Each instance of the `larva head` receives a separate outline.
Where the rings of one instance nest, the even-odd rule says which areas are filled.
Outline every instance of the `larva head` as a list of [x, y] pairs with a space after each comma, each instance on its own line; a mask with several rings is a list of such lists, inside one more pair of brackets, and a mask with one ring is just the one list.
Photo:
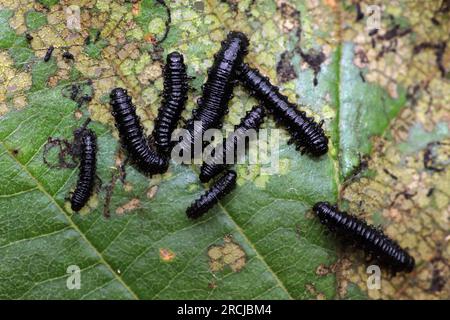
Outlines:
[[326, 221], [330, 214], [334, 212], [334, 209], [332, 205], [328, 202], [318, 202], [313, 206], [313, 210], [317, 215], [321, 221]]
[[247, 37], [244, 33], [236, 31], [232, 31], [228, 33], [226, 41], [224, 43], [225, 47], [224, 56], [227, 60], [233, 61], [237, 59], [241, 61], [244, 56], [248, 53], [248, 49], [249, 41]]
[[232, 170], [228, 170], [226, 173], [227, 176], [230, 182], [235, 183], [236, 183], [237, 177], [237, 176], [236, 172]]
[[249, 44], [249, 41], [246, 35], [243, 33], [239, 31], [230, 31], [227, 36], [227, 41], [237, 41], [241, 42], [246, 48]]
[[96, 140], [96, 135], [94, 131], [90, 129], [88, 129], [84, 127], [81, 127], [76, 129], [73, 133], [74, 137], [74, 144], [81, 144], [79, 143], [87, 144], [85, 143], [91, 144], [95, 144]]
[[183, 55], [180, 53], [176, 51], [172, 52], [167, 55], [167, 63], [183, 63], [184, 61]]
[[124, 97], [128, 96], [127, 90], [119, 87], [117, 88], [115, 88], [111, 91], [110, 96], [111, 100], [116, 100], [121, 98]]
[[132, 98], [128, 95], [127, 90], [126, 90], [122, 88], [116, 88], [111, 91], [110, 96], [110, 104], [113, 108], [113, 115], [115, 111], [116, 113], [119, 106], [131, 105]]
[[85, 145], [90, 145], [94, 147], [95, 149], [96, 141], [96, 135], [94, 131], [90, 129], [84, 129], [82, 133], [82, 140]]
[[309, 142], [309, 152], [315, 156], [320, 156], [326, 154], [328, 151], [328, 139], [324, 134], [320, 136], [319, 136], [315, 139]]

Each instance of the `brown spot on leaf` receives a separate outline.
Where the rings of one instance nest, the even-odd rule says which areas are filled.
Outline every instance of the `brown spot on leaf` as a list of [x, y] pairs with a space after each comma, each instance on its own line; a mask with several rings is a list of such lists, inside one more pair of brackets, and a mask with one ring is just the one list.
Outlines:
[[293, 30], [301, 28], [300, 27], [300, 11], [299, 11], [293, 6], [289, 3], [284, 0], [278, 0], [277, 3], [278, 10], [280, 10], [281, 15], [280, 28], [283, 32], [288, 33]]
[[334, 9], [338, 6], [337, 5], [336, 0], [325, 0], [325, 3], [330, 7]]
[[313, 284], [306, 284], [305, 286], [309, 293], [310, 293], [316, 297], [316, 299], [321, 300], [325, 300], [326, 298], [324, 294], [320, 292], [319, 293]]
[[[124, 191], [128, 192], [132, 190], [132, 185], [125, 181], [126, 177], [125, 165], [124, 154], [120, 151], [116, 154], [115, 161], [115, 167], [111, 168], [114, 169], [112, 174], [110, 183], [106, 187], [106, 192], [104, 206], [103, 213], [105, 217], [110, 217], [110, 204], [117, 181], [121, 181], [124, 186]], [[123, 213], [122, 209], [118, 208], [119, 212]]]
[[54, 87], [56, 86], [59, 80], [57, 76], [52, 76], [50, 77], [49, 77], [48, 81], [48, 85], [53, 88]]
[[140, 12], [140, 3], [138, 2], [134, 3], [133, 2], [132, 8], [132, 12], [133, 16], [138, 16]]
[[121, 215], [122, 215], [127, 212], [134, 210], [140, 206], [140, 200], [136, 198], [134, 198], [125, 204], [121, 206], [116, 209], [116, 214]]
[[224, 236], [224, 245], [217, 245], [211, 246], [208, 250], [208, 255], [210, 259], [209, 265], [211, 271], [215, 272], [222, 271], [225, 266], [229, 266], [233, 272], [238, 272], [245, 266], [246, 262], [246, 255], [244, 251], [238, 244], [233, 241], [231, 236]]
[[324, 276], [330, 273], [330, 268], [322, 264], [320, 264], [316, 269], [316, 275], [323, 276]]
[[158, 187], [159, 186], [155, 185], [151, 187], [150, 187], [147, 192], [146, 195], [148, 199], [153, 199], [155, 196], [157, 192], [158, 188]]
[[80, 120], [82, 118], [83, 114], [81, 110], [77, 109], [74, 113], [74, 116], [76, 120]]
[[328, 266], [323, 264], [320, 264], [316, 269], [316, 275], [323, 276], [330, 274], [336, 273], [336, 272], [342, 263], [341, 259], [335, 262], [335, 263]]
[[157, 40], [152, 33], [148, 33], [144, 35], [144, 40], [149, 43], [154, 44], [158, 43], [157, 42]]
[[176, 256], [176, 254], [172, 251], [170, 249], [164, 248], [160, 248], [159, 251], [160, 258], [165, 262], [169, 262], [173, 260]]

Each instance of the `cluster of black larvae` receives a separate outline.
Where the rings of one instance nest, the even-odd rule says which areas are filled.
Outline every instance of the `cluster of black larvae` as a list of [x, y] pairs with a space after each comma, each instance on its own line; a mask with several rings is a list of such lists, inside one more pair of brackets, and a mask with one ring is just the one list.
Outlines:
[[[260, 101], [260, 105], [254, 107], [244, 116], [232, 135], [225, 139], [204, 162], [200, 169], [199, 180], [205, 183], [217, 179], [211, 185], [186, 211], [187, 216], [192, 219], [200, 218], [236, 187], [237, 175], [235, 171], [227, 169], [226, 159], [236, 159], [236, 146], [244, 142], [249, 130], [258, 130], [263, 121], [267, 110], [280, 126], [286, 127], [297, 150], [318, 158], [328, 152], [328, 138], [322, 129], [323, 121], [317, 122], [294, 104], [290, 102], [268, 78], [244, 62], [244, 58], [248, 51], [249, 41], [245, 34], [233, 31], [228, 34], [214, 60], [212, 67], [208, 71], [208, 76], [203, 88], [202, 96], [197, 101], [198, 106], [184, 127], [186, 133], [179, 142], [182, 150], [191, 150], [197, 133], [201, 137], [206, 130], [213, 128], [220, 129], [236, 84], [240, 82], [246, 89]], [[122, 144], [129, 158], [141, 172], [150, 175], [163, 173], [168, 169], [171, 152], [174, 146], [171, 135], [177, 127], [187, 100], [188, 88], [188, 78], [183, 57], [179, 52], [172, 52], [167, 57], [167, 62], [164, 68], [164, 88], [162, 104], [158, 112], [152, 137], [154, 147], [148, 140], [141, 125], [131, 98], [125, 89], [115, 87], [110, 94], [112, 111]], [[401, 271], [411, 272], [414, 267], [414, 259], [394, 241], [375, 228], [325, 202], [318, 202], [313, 209], [322, 223], [328, 226], [330, 230], [353, 240], [382, 263], [386, 263], [394, 273]], [[84, 206], [92, 192], [95, 169], [95, 134], [90, 130], [84, 129], [80, 135], [82, 149], [79, 181], [72, 197], [72, 208], [76, 211]], [[193, 124], [201, 121], [199, 129]]]

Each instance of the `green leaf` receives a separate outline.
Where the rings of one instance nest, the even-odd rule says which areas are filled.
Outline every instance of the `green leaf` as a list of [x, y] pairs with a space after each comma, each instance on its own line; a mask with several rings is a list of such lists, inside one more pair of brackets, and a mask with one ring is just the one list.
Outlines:
[[57, 67], [55, 59], [51, 58], [50, 60], [46, 62], [42, 60], [38, 62], [33, 66], [32, 71], [32, 86], [30, 91], [34, 91], [44, 89], [47, 84], [49, 78], [56, 73]]
[[367, 299], [367, 295], [355, 284], [353, 283], [349, 283], [349, 284], [347, 287], [347, 291], [345, 297], [345, 299], [350, 300], [363, 300]]
[[420, 151], [420, 150], [425, 148], [429, 143], [436, 142], [440, 141], [446, 137], [450, 136], [450, 130], [445, 122], [439, 122], [435, 127], [432, 132], [425, 131], [423, 127], [419, 124], [412, 127], [409, 134], [407, 141], [397, 146], [402, 153], [409, 154]]
[[30, 49], [28, 44], [24, 35], [17, 35], [14, 31], [9, 25], [9, 19], [13, 16], [14, 12], [12, 10], [2, 9], [0, 12], [0, 49], [8, 49], [9, 53], [14, 61], [17, 68], [23, 68], [27, 64], [34, 58], [34, 52]]
[[14, 13], [12, 10], [3, 9], [1, 10], [0, 11], [0, 47], [1, 49], [10, 48], [13, 44], [16, 38], [16, 35], [12, 29], [9, 25], [8, 21]]
[[90, 58], [97, 59], [97, 60], [101, 58], [101, 53], [103, 48], [104, 49], [107, 45], [108, 44], [107, 40], [104, 40], [102, 39], [94, 43], [91, 43], [85, 47], [85, 52]]
[[[334, 265], [338, 257], [334, 239], [311, 214], [311, 205], [320, 200], [337, 201], [341, 183], [359, 163], [360, 156], [371, 152], [371, 136], [382, 135], [405, 101], [403, 92], [394, 100], [379, 86], [363, 82], [353, 61], [353, 45], [339, 42], [330, 52], [328, 62], [320, 67], [317, 88], [313, 84], [313, 69], [303, 67], [305, 60], [296, 46], [299, 40], [294, 32], [279, 36], [277, 27], [270, 17], [278, 10], [274, 2], [265, 1], [259, 9], [247, 2], [239, 10], [253, 14], [249, 21], [241, 17], [230, 27], [234, 9], [225, 3], [207, 4], [204, 9], [171, 3], [172, 23], [166, 42], [157, 45], [145, 43], [145, 33], [151, 32], [160, 40], [165, 30], [151, 24], [153, 18], [167, 19], [166, 11], [158, 2], [145, 0], [140, 2], [138, 14], [103, 20], [106, 13], [115, 13], [115, 4], [100, 4], [90, 12], [105, 24], [99, 41], [84, 46], [85, 55], [79, 55], [80, 65], [57, 74], [65, 65], [55, 56], [48, 62], [23, 58], [15, 60], [31, 63], [32, 86], [22, 93], [29, 104], [22, 110], [8, 112], [0, 121], [0, 299], [50, 298], [83, 299], [117, 298], [126, 299], [299, 299], [322, 297], [330, 299], [337, 296], [337, 281], [334, 273], [320, 274], [318, 267]], [[197, 221], [190, 221], [185, 214], [186, 207], [208, 187], [198, 182], [198, 167], [172, 164], [167, 174], [149, 179], [127, 165], [126, 185], [119, 181], [114, 186], [110, 204], [111, 218], [103, 217], [107, 194], [106, 188], [117, 173], [116, 161], [119, 143], [110, 118], [105, 96], [113, 85], [126, 85], [139, 103], [151, 101], [151, 107], [139, 108], [140, 114], [151, 113], [158, 107], [162, 76], [154, 71], [159, 62], [157, 55], [177, 49], [185, 53], [190, 75], [194, 75], [192, 99], [197, 96], [208, 66], [226, 33], [222, 26], [245, 30], [252, 38], [248, 61], [270, 74], [282, 90], [311, 114], [326, 121], [324, 127], [331, 139], [329, 154], [318, 159], [300, 153], [287, 143], [288, 135], [282, 129], [280, 149], [276, 152], [280, 160], [280, 173], [272, 175], [259, 174], [262, 166], [237, 166], [239, 177], [238, 187], [206, 215]], [[43, 151], [49, 137], [72, 140], [74, 131], [89, 114], [96, 120], [90, 126], [98, 135], [98, 172], [102, 185], [79, 215], [71, 212], [67, 198], [77, 182], [78, 169], [50, 169], [43, 161]], [[83, 82], [78, 77], [92, 78], [96, 92], [94, 101], [80, 120], [77, 103], [62, 94], [69, 83]], [[228, 127], [256, 102], [241, 88], [237, 88], [226, 121]], [[11, 49], [18, 37], [8, 25], [12, 12], [1, 11], [0, 49]], [[294, 76], [285, 82], [273, 76], [284, 51], [289, 51]], [[81, 285], [79, 290], [70, 290], [66, 284], [71, 278], [67, 271], [71, 265], [80, 268]], [[150, 68], [146, 68], [136, 77], [139, 59], [149, 54], [146, 49], [150, 45]], [[306, 9], [301, 14], [301, 24], [307, 26], [313, 19]], [[127, 33], [130, 25], [143, 31], [138, 42], [131, 39], [140, 32]], [[48, 80], [54, 76], [61, 77], [56, 85]], [[123, 66], [131, 66], [127, 74], [121, 73]], [[310, 34], [305, 41], [316, 45]], [[127, 52], [126, 40], [134, 47]], [[275, 127], [272, 119], [264, 127]], [[115, 82], [102, 82], [115, 76]]]
[[27, 27], [31, 30], [35, 30], [38, 29], [47, 23], [47, 19], [44, 13], [39, 12], [35, 11], [31, 11], [26, 14], [25, 19]]
[[362, 156], [370, 153], [372, 145], [370, 139], [373, 136], [383, 134], [392, 119], [397, 115], [401, 108], [405, 103], [406, 94], [405, 90], [398, 91], [399, 98], [395, 99], [390, 98], [389, 94], [381, 87], [366, 83], [362, 81], [359, 74], [360, 70], [353, 62], [354, 56], [354, 47], [349, 43], [345, 43], [341, 49], [341, 53], [339, 77], [339, 85], [337, 89], [339, 97], [337, 103], [339, 109], [338, 114], [338, 128], [341, 176], [345, 179], [358, 165]]
[[49, 8], [57, 4], [58, 2], [59, 4], [59, 0], [38, 0], [39, 4], [40, 3], [47, 8]]

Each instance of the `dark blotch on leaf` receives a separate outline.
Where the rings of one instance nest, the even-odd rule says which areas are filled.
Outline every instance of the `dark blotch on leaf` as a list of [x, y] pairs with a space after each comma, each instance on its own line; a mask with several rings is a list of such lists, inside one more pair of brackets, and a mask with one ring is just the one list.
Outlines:
[[321, 69], [321, 64], [325, 61], [326, 57], [324, 53], [322, 51], [318, 52], [314, 50], [309, 50], [309, 52], [305, 53], [300, 48], [300, 54], [301, 56], [308, 65], [313, 69], [314, 73], [314, 78], [313, 83], [315, 87], [318, 83], [317, 76]]
[[282, 83], [284, 83], [294, 79], [298, 76], [297, 75], [290, 61], [291, 57], [291, 54], [287, 51], [286, 51], [281, 54], [280, 59], [278, 63], [276, 68], [278, 81]]

